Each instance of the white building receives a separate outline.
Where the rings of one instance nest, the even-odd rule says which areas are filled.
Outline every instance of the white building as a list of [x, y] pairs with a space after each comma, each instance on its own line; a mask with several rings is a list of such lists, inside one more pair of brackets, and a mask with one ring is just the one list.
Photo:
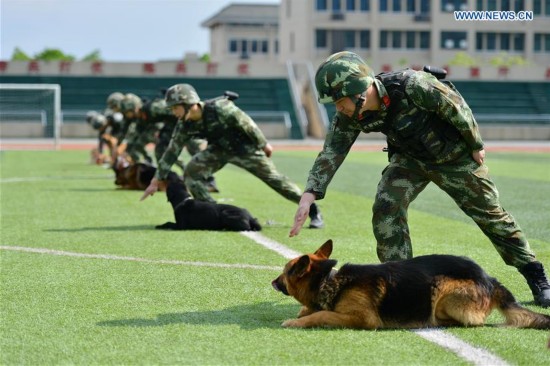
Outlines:
[[[308, 61], [316, 65], [332, 53], [343, 50], [350, 50], [359, 54], [377, 70], [381, 71], [405, 67], [418, 67], [427, 64], [447, 67], [456, 79], [476, 78], [483, 79], [537, 80], [550, 79], [550, 0], [442, 0], [438, 1], [418, 0], [283, 0], [277, 5], [230, 4], [201, 24], [211, 30], [211, 58], [217, 62], [239, 59], [262, 62]], [[456, 11], [478, 11], [476, 15], [500, 20], [459, 21], [455, 19]], [[510, 21], [501, 20], [513, 16], [522, 20]]]

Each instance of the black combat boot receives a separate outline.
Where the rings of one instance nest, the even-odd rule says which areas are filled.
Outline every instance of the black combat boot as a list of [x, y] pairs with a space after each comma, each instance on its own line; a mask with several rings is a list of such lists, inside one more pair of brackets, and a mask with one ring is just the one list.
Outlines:
[[525, 277], [534, 297], [535, 303], [540, 306], [545, 307], [550, 307], [550, 285], [546, 277], [542, 263], [535, 261], [536, 262], [531, 262], [525, 265], [519, 269], [520, 273]]
[[209, 193], [218, 193], [220, 192], [218, 188], [214, 177], [212, 176], [211, 176], [207, 178], [206, 183], [207, 188]]
[[309, 214], [310, 222], [309, 228], [313, 228], [315, 229], [324, 227], [324, 223], [319, 209], [316, 203], [312, 203], [310, 206]]

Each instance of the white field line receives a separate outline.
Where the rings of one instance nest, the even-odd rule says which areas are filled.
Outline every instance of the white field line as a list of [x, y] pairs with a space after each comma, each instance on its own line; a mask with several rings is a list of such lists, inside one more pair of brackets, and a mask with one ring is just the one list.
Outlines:
[[[458, 356], [470, 362], [475, 365], [484, 366], [488, 365], [501, 366], [509, 365], [507, 362], [492, 354], [487, 350], [473, 346], [450, 334], [438, 329], [420, 329], [412, 331], [427, 340], [449, 350]], [[256, 232], [240, 232], [245, 236], [255, 241], [259, 244], [280, 254], [287, 259], [295, 258], [301, 254]]]
[[60, 256], [76, 257], [80, 258], [99, 259], [129, 261], [156, 264], [178, 265], [204, 267], [226, 268], [247, 269], [267, 270], [280, 271], [282, 267], [243, 264], [231, 264], [187, 261], [173, 260], [157, 260], [142, 258], [121, 256], [101, 254], [96, 254], [80, 253], [42, 248], [35, 248], [15, 246], [0, 246], [0, 250], [5, 250], [53, 255]]
[[459, 356], [472, 363], [481, 366], [485, 365], [498, 366], [504, 366], [509, 365], [507, 362], [492, 354], [486, 350], [479, 348], [477, 348], [441, 330], [433, 329], [417, 329], [412, 331], [427, 340], [437, 344], [444, 348], [448, 349], [455, 353]]
[[301, 255], [302, 253], [297, 252], [281, 244], [262, 235], [257, 232], [248, 231], [244, 231], [240, 233], [249, 238], [268, 249], [274, 251], [287, 259], [292, 259], [296, 257]]

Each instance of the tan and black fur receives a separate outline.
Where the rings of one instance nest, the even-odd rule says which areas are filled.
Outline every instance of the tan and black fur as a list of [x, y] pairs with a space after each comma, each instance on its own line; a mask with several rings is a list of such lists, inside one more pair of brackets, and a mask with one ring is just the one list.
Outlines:
[[293, 297], [303, 305], [296, 319], [287, 320], [282, 325], [286, 327], [338, 327], [364, 329], [438, 327], [443, 326], [481, 326], [494, 308], [498, 310], [506, 317], [505, 325], [523, 328], [550, 329], [550, 316], [536, 313], [521, 306], [508, 289], [491, 277], [478, 265], [468, 258], [449, 255], [426, 255], [407, 260], [370, 265], [347, 264], [337, 271], [333, 268], [338, 261], [329, 259], [333, 246], [330, 239], [314, 253], [298, 257], [287, 263], [282, 274], [271, 283], [275, 289]]

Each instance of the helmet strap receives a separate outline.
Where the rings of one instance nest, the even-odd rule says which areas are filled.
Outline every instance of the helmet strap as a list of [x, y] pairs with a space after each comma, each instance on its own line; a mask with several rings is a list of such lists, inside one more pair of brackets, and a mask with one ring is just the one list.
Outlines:
[[355, 97], [355, 96], [351, 98], [355, 103], [355, 108], [354, 112], [352, 116], [352, 119], [355, 120], [358, 118], [359, 114], [360, 111], [366, 99], [366, 91], [359, 96], [360, 97]]

